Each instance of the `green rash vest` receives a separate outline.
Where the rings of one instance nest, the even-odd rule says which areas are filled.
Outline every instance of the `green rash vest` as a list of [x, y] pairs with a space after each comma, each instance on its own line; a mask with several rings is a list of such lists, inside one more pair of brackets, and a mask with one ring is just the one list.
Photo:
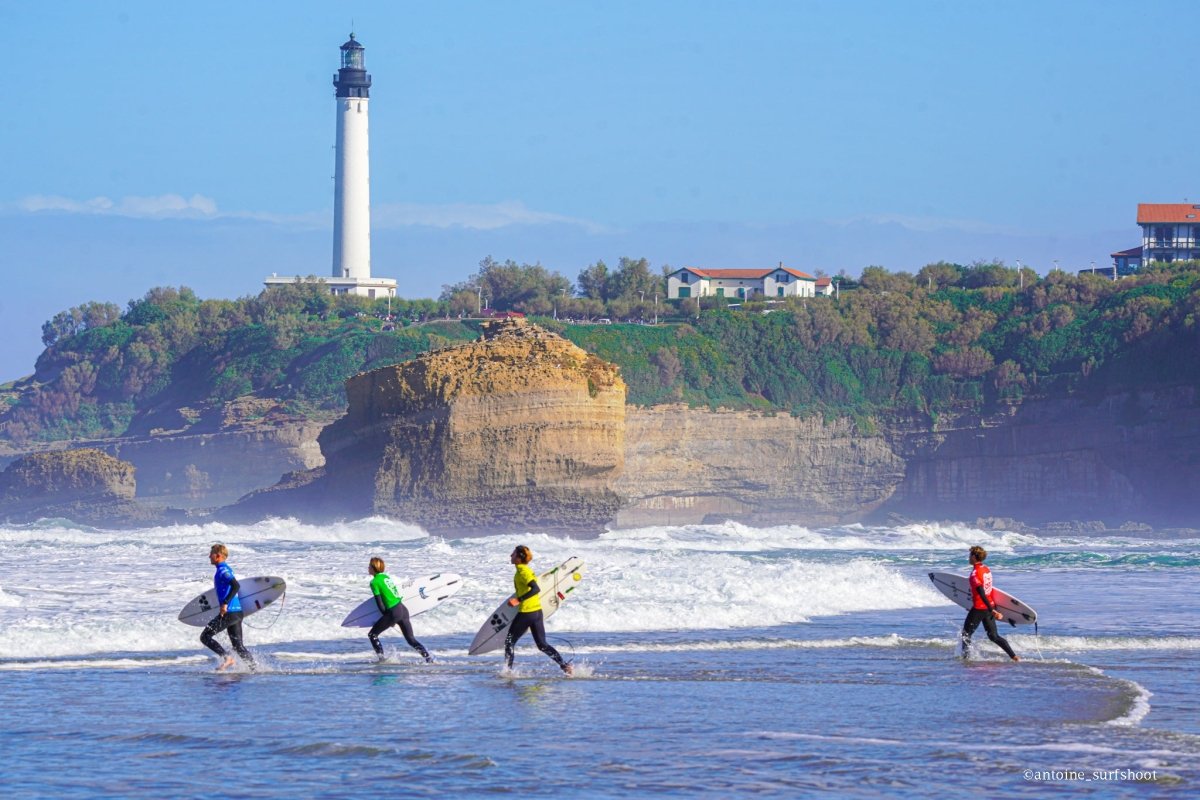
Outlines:
[[373, 595], [382, 598], [384, 606], [388, 609], [390, 609], [402, 602], [402, 597], [390, 576], [381, 572], [373, 576], [370, 583], [370, 587]]

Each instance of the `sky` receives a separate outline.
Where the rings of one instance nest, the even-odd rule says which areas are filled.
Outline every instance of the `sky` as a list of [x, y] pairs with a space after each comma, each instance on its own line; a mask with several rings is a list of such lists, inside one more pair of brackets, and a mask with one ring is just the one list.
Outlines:
[[1200, 151], [1177, 133], [1195, 129], [1200, 109], [1187, 76], [1194, 74], [1200, 4], [1187, 2], [872, 2], [849, 0], [633, 2], [278, 2], [274, 3], [42, 2], [0, 4], [0, 39], [9, 58], [9, 78], [1, 83], [0, 244], [8, 290], [0, 294], [0, 382], [30, 374], [41, 348], [40, 325], [58, 311], [92, 300], [126, 304], [155, 286], [191, 286], [202, 298], [256, 295], [267, 275], [331, 273], [335, 114], [332, 82], [342, 44], [353, 30], [372, 74], [370, 129], [373, 275], [397, 278], [401, 297], [432, 297], [474, 273], [485, 256], [543, 265], [573, 279], [589, 264], [629, 256], [661, 265], [721, 268], [774, 266], [856, 275], [869, 264], [911, 272], [932, 261], [1017, 260], [1041, 272], [1110, 263], [1110, 252], [1138, 245], [1137, 203], [1200, 201]]

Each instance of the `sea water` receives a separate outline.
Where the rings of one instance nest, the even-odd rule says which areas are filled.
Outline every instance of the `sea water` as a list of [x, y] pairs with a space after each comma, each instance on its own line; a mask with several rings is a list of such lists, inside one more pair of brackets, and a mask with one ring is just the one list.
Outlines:
[[[346, 797], [567, 796], [585, 798], [668, 796], [929, 796], [941, 792], [995, 795], [1196, 796], [1200, 791], [1200, 720], [1195, 689], [1200, 652], [1200, 539], [1155, 534], [1045, 537], [941, 525], [751, 528], [735, 524], [617, 530], [588, 541], [531, 534], [445, 540], [394, 520], [373, 519], [321, 528], [280, 519], [251, 526], [203, 525], [109, 532], [52, 522], [0, 529], [0, 779], [7, 797]], [[539, 571], [576, 554], [585, 561], [585, 578], [547, 626], [550, 642], [576, 666], [569, 679], [525, 639], [510, 673], [500, 653], [465, 655], [475, 631], [512, 588], [509, 553], [518, 542], [531, 546]], [[225, 542], [237, 576], [280, 575], [289, 584], [285, 600], [245, 620], [245, 639], [260, 663], [257, 672], [216, 673], [216, 660], [175, 616], [188, 600], [211, 586], [210, 544]], [[439, 571], [460, 573], [465, 587], [442, 606], [412, 619], [416, 634], [437, 662], [422, 664], [394, 629], [384, 634], [389, 660], [378, 664], [362, 629], [340, 628], [340, 619], [368, 595], [367, 561], [382, 556], [398, 581]], [[967, 548], [986, 547], [997, 585], [1038, 609], [1039, 627], [1001, 628], [1024, 661], [1014, 665], [978, 630], [971, 660], [955, 656], [964, 611], [939, 594], [926, 577], [930, 571], [967, 572]]]

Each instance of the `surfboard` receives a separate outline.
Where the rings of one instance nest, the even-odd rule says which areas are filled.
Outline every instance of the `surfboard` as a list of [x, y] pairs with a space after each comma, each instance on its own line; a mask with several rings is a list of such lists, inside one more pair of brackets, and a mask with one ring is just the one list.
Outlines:
[[[573, 556], [558, 566], [539, 575], [538, 582], [544, 618], [548, 619], [567, 599], [577, 586], [582, 577], [583, 560]], [[477, 655], [503, 648], [509, 628], [520, 608], [508, 605], [508, 600], [516, 596], [511, 593], [489, 617], [478, 631], [468, 650], [468, 655]]]
[[[263, 609], [283, 596], [286, 590], [286, 583], [281, 577], [271, 576], [260, 576], [239, 580], [239, 597], [244, 615], [249, 616]], [[215, 589], [210, 589], [188, 603], [179, 614], [178, 619], [185, 624], [198, 627], [204, 627], [218, 614], [219, 610]]]
[[[973, 606], [968, 577], [944, 572], [930, 572], [929, 577], [935, 586], [948, 598], [965, 609], [970, 610]], [[1037, 614], [1033, 609], [1016, 598], [1001, 590], [994, 587], [992, 597], [997, 609], [1003, 614], [1002, 620], [1012, 625], [1037, 623]]]
[[[412, 617], [435, 607], [461, 589], [463, 584], [460, 575], [451, 573], [438, 573], [417, 579], [399, 590], [402, 602]], [[341, 627], [372, 627], [381, 616], [373, 595], [353, 609], [341, 623]]]

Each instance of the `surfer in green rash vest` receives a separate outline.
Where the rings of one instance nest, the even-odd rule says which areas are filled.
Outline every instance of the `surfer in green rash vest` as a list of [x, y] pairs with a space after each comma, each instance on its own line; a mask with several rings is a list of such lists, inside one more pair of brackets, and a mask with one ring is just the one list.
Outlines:
[[370, 629], [368, 637], [378, 657], [382, 660], [384, 656], [384, 651], [378, 636], [385, 630], [395, 625], [399, 627], [407, 643], [423, 657], [426, 662], [432, 662], [432, 658], [427, 650], [414, 636], [409, 613], [404, 605], [394, 582], [385, 572], [385, 562], [380, 558], [374, 557], [369, 560], [369, 572], [372, 576], [370, 587], [376, 603], [382, 616]]
[[510, 562], [517, 568], [514, 577], [515, 597], [509, 599], [508, 604], [519, 609], [510, 626], [505, 641], [506, 666], [511, 670], [513, 665], [515, 644], [527, 630], [531, 632], [535, 643], [539, 650], [555, 661], [567, 676], [573, 674], [573, 667], [545, 640], [544, 617], [540, 600], [540, 592], [535, 573], [528, 565], [532, 559], [532, 551], [527, 547], [519, 544], [510, 556]]
[[987, 557], [987, 550], [977, 545], [969, 549], [969, 560], [972, 570], [968, 580], [974, 607], [969, 610], [962, 629], [963, 659], [968, 658], [972, 635], [982, 621], [989, 640], [999, 646], [1015, 662], [1021, 661], [1006, 639], [998, 634], [996, 620], [1002, 619], [1003, 615], [996, 607], [993, 597], [992, 575], [989, 568], [982, 563]]

